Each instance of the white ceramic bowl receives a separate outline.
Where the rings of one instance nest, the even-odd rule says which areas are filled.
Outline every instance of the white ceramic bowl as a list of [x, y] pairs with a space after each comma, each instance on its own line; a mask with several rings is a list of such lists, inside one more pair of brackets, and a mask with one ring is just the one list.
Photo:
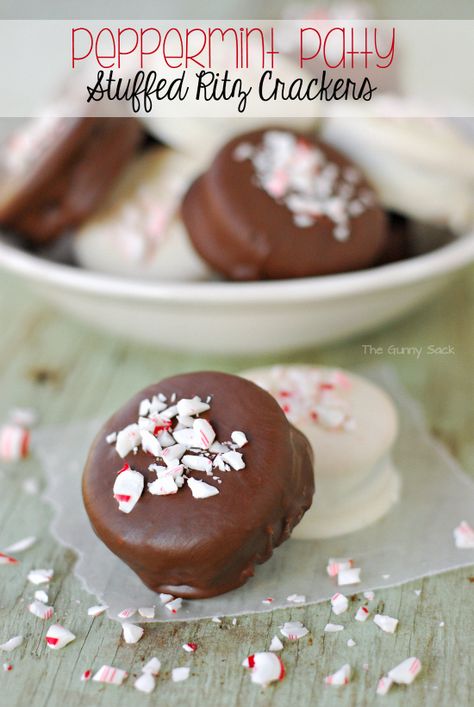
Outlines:
[[456, 272], [474, 260], [474, 232], [428, 253], [406, 260], [359, 272], [293, 280], [244, 283], [215, 282], [193, 283], [152, 283], [112, 277], [57, 263], [27, 253], [0, 240], [0, 267], [15, 273], [26, 281], [39, 293], [59, 307], [104, 331], [112, 332], [133, 340], [147, 342], [169, 349], [230, 355], [276, 353], [330, 342], [368, 331], [411, 310], [434, 295]]

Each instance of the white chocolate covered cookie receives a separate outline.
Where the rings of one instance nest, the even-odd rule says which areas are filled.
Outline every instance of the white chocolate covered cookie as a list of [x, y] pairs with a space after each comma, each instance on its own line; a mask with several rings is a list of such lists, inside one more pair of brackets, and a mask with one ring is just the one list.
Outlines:
[[200, 280], [210, 278], [210, 270], [193, 249], [179, 215], [181, 196], [200, 167], [198, 163], [166, 147], [156, 147], [145, 152], [136, 158], [125, 171], [101, 209], [97, 212], [81, 227], [73, 241], [75, 256], [81, 265], [89, 269], [115, 275], [170, 281]]
[[292, 423], [306, 435], [314, 451], [316, 491], [312, 506], [292, 533], [292, 537], [299, 539], [331, 537], [355, 531], [381, 518], [399, 497], [399, 478], [391, 458], [391, 450], [397, 436], [398, 422], [396, 409], [387, 394], [374, 384], [361, 377], [342, 370], [301, 365], [261, 368], [245, 371], [241, 374], [269, 391], [278, 401]]

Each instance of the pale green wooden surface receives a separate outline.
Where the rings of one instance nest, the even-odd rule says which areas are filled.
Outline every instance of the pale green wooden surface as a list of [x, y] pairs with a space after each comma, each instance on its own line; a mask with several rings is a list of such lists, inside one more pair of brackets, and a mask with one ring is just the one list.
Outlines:
[[[220, 626], [209, 621], [185, 624], [157, 625], [147, 629], [145, 637], [134, 647], [120, 641], [120, 627], [103, 616], [92, 621], [85, 612], [95, 599], [82, 591], [73, 575], [74, 555], [53, 542], [47, 530], [52, 511], [35, 497], [23, 493], [22, 480], [42, 476], [33, 459], [14, 469], [3, 466], [0, 500], [0, 547], [32, 533], [40, 539], [35, 547], [23, 554], [20, 567], [1, 567], [0, 642], [22, 632], [27, 641], [11, 654], [0, 657], [14, 664], [12, 673], [0, 672], [0, 704], [10, 706], [183, 705], [294, 705], [417, 705], [467, 707], [473, 700], [474, 577], [473, 567], [377, 593], [378, 609], [400, 618], [399, 631], [393, 636], [382, 633], [370, 622], [358, 625], [348, 614], [337, 618], [349, 627], [340, 634], [323, 634], [323, 626], [332, 618], [327, 604], [239, 619], [236, 628], [226, 621]], [[237, 371], [244, 362], [166, 354], [102, 336], [56, 312], [14, 280], [0, 273], [0, 421], [12, 406], [29, 405], [39, 409], [43, 423], [83, 419], [89, 416], [106, 415], [137, 389], [170, 373], [203, 367]], [[291, 359], [351, 367], [369, 361], [360, 348], [363, 343], [387, 346], [455, 345], [455, 356], [378, 356], [394, 365], [407, 389], [422, 402], [432, 429], [470, 473], [474, 475], [474, 416], [473, 363], [474, 271], [469, 272], [434, 302], [400, 322], [341, 346], [295, 356]], [[282, 656], [287, 668], [287, 678], [276, 686], [261, 692], [239, 665], [247, 654], [267, 647], [279, 624], [291, 618], [304, 621], [312, 635], [285, 647]], [[44, 643], [45, 624], [25, 611], [34, 589], [25, 579], [29, 568], [51, 566], [56, 570], [49, 594], [56, 611], [55, 618], [77, 634], [77, 640], [62, 651], [52, 653]], [[155, 692], [149, 697], [133, 690], [132, 677], [122, 688], [80, 682], [81, 671], [107, 663], [127, 669], [133, 676], [152, 654], [161, 658], [164, 667]], [[394, 688], [386, 698], [374, 696], [377, 677], [409, 655], [418, 655], [425, 668], [413, 686]], [[322, 678], [349, 660], [355, 669], [354, 681], [347, 688], [325, 688]], [[190, 664], [193, 673], [187, 682], [174, 684], [169, 679], [170, 668]], [[188, 657], [180, 646], [189, 639], [200, 644], [196, 654]], [[358, 645], [350, 650], [345, 643], [351, 636]], [[263, 363], [262, 359], [251, 359], [245, 365]]]

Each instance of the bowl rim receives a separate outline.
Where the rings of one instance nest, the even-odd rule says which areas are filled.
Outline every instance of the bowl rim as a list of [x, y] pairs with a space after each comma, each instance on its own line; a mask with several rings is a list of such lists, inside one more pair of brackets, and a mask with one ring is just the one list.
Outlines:
[[321, 301], [369, 293], [432, 279], [460, 270], [474, 261], [474, 231], [461, 236], [431, 252], [396, 262], [358, 271], [323, 276], [283, 280], [242, 282], [214, 281], [180, 283], [176, 282], [140, 282], [131, 278], [110, 275], [56, 262], [27, 252], [0, 239], [0, 267], [45, 285], [52, 285], [73, 292], [125, 300], [160, 301], [164, 303], [212, 304], [216, 306], [240, 304], [279, 303]]

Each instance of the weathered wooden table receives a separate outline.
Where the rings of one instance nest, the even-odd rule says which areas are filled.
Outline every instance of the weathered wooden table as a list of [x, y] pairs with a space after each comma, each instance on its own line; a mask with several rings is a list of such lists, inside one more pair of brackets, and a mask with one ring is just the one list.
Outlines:
[[[377, 608], [401, 619], [398, 631], [393, 636], [382, 633], [372, 622], [357, 625], [348, 614], [338, 618], [351, 629], [339, 634], [323, 634], [323, 628], [332, 617], [327, 603], [308, 608], [294, 608], [239, 619], [235, 627], [225, 618], [221, 625], [208, 621], [150, 626], [138, 645], [124, 645], [119, 625], [103, 616], [89, 619], [86, 609], [96, 601], [82, 590], [73, 574], [75, 556], [52, 540], [48, 528], [52, 513], [37, 495], [25, 493], [24, 481], [33, 477], [42, 483], [41, 471], [33, 458], [14, 468], [2, 465], [0, 504], [0, 548], [27, 535], [36, 535], [40, 541], [21, 556], [20, 566], [1, 566], [0, 643], [21, 633], [26, 641], [12, 653], [0, 657], [14, 666], [11, 672], [0, 671], [0, 704], [11, 707], [126, 705], [260, 705], [418, 705], [465, 707], [473, 703], [474, 569], [459, 570], [397, 588], [377, 591]], [[0, 421], [17, 405], [37, 408], [43, 424], [107, 415], [137, 389], [168, 374], [202, 367], [238, 371], [245, 362], [163, 353], [99, 334], [57, 313], [14, 280], [2, 273], [0, 283]], [[351, 367], [369, 361], [362, 345], [382, 346], [385, 352], [374, 357], [391, 362], [410, 392], [422, 402], [434, 434], [445, 443], [469, 473], [474, 474], [474, 374], [474, 270], [469, 271], [435, 301], [400, 322], [340, 346], [295, 355], [290, 359]], [[264, 691], [253, 685], [240, 664], [246, 655], [266, 648], [283, 620], [302, 620], [312, 634], [285, 647], [282, 656], [288, 670], [286, 679]], [[78, 639], [60, 652], [49, 651], [44, 640], [47, 624], [25, 610], [34, 592], [25, 575], [35, 567], [53, 567], [56, 573], [50, 588], [50, 600], [55, 608], [55, 618], [76, 633]], [[417, 655], [423, 663], [423, 672], [410, 687], [394, 687], [386, 698], [374, 695], [378, 676], [409, 655]], [[81, 673], [88, 668], [97, 669], [105, 662], [126, 669], [132, 677], [121, 687], [80, 681]], [[150, 697], [133, 690], [133, 677], [152, 654], [162, 659], [162, 670], [155, 692]], [[324, 677], [349, 660], [356, 671], [351, 685], [338, 689], [324, 686]], [[191, 665], [189, 681], [174, 684], [169, 677], [172, 666]], [[391, 345], [425, 347], [422, 356], [389, 353]], [[428, 355], [428, 345], [454, 346], [454, 353]], [[189, 640], [200, 644], [195, 655], [186, 655], [180, 646]], [[357, 645], [348, 649], [347, 638], [353, 638]], [[244, 364], [264, 364], [254, 359]]]

